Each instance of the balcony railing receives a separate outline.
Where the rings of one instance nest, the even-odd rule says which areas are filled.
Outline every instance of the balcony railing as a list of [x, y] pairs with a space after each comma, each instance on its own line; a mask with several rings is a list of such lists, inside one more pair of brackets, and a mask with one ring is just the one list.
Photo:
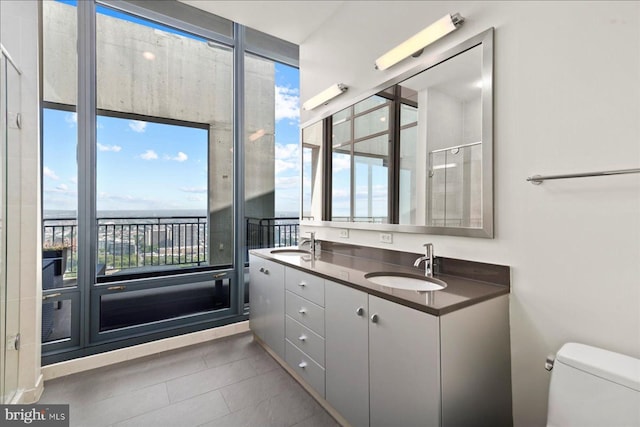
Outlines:
[[[185, 265], [199, 266], [207, 263], [208, 243], [207, 217], [191, 216], [175, 217], [117, 218], [98, 218], [98, 264], [105, 267], [104, 274], [126, 269], [150, 266]], [[299, 219], [292, 217], [285, 218], [246, 218], [247, 249], [296, 245], [299, 237]], [[43, 220], [43, 247], [67, 246], [66, 274], [74, 275], [77, 271], [77, 223], [75, 219], [61, 218], [52, 218]]]
[[257, 218], [247, 217], [246, 222], [247, 250], [270, 247], [276, 247], [293, 246], [298, 244], [299, 232], [299, 219], [294, 217], [274, 218]]

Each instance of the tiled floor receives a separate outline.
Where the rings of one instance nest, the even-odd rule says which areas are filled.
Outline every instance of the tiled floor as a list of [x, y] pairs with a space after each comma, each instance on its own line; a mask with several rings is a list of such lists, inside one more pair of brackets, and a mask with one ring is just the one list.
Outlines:
[[181, 427], [196, 426], [219, 427], [227, 426], [266, 427], [272, 426], [319, 427], [339, 426], [311, 396], [254, 341], [251, 333], [236, 336], [65, 377], [45, 382], [45, 392], [39, 403], [69, 403], [71, 426], [108, 426], [157, 427], [162, 426]]

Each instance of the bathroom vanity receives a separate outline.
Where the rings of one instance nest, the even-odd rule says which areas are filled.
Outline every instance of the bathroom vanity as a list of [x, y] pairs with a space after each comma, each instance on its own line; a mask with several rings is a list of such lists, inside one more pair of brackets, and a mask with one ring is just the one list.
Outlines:
[[448, 285], [442, 290], [421, 292], [377, 284], [364, 277], [369, 273], [383, 270], [392, 275], [424, 275], [424, 269], [409, 267], [418, 255], [324, 243], [323, 250], [313, 255], [301, 251], [255, 250], [250, 252], [251, 304], [250, 328], [265, 348], [326, 408], [342, 423], [354, 426], [443, 426], [478, 425], [497, 426], [512, 425], [508, 310], [509, 268], [439, 257], [435, 277]]

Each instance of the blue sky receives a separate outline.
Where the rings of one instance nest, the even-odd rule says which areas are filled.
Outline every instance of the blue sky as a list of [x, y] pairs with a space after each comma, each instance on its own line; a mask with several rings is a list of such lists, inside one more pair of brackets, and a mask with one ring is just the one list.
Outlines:
[[[114, 210], [207, 209], [207, 130], [100, 116], [97, 122], [97, 210]], [[299, 209], [300, 179], [299, 156], [299, 74], [297, 69], [275, 63], [275, 144], [276, 214], [282, 212], [297, 213]], [[77, 203], [77, 169], [76, 160], [77, 116], [71, 112], [45, 109], [43, 116], [43, 182], [45, 215], [47, 210], [75, 210]], [[146, 24], [147, 22], [115, 12], [108, 12], [112, 16]], [[154, 24], [153, 27], [167, 29]]]

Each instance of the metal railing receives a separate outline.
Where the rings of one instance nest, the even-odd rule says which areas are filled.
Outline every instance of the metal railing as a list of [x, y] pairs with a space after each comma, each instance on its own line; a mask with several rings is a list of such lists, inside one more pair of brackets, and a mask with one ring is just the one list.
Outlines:
[[[179, 216], [181, 217], [98, 218], [98, 264], [104, 265], [106, 274], [120, 270], [150, 266], [179, 265], [188, 265], [199, 266], [207, 263], [208, 243], [208, 231], [207, 218], [203, 216]], [[296, 245], [298, 241], [299, 231], [299, 218], [288, 217], [286, 218], [246, 218], [247, 249]], [[66, 274], [75, 274], [77, 270], [77, 219], [59, 218], [51, 218], [43, 220], [43, 248], [67, 246], [66, 257]]]
[[246, 217], [246, 226], [247, 250], [270, 247], [275, 247], [294, 246], [298, 244], [299, 236], [299, 219], [295, 217], [265, 218], [260, 218]]

